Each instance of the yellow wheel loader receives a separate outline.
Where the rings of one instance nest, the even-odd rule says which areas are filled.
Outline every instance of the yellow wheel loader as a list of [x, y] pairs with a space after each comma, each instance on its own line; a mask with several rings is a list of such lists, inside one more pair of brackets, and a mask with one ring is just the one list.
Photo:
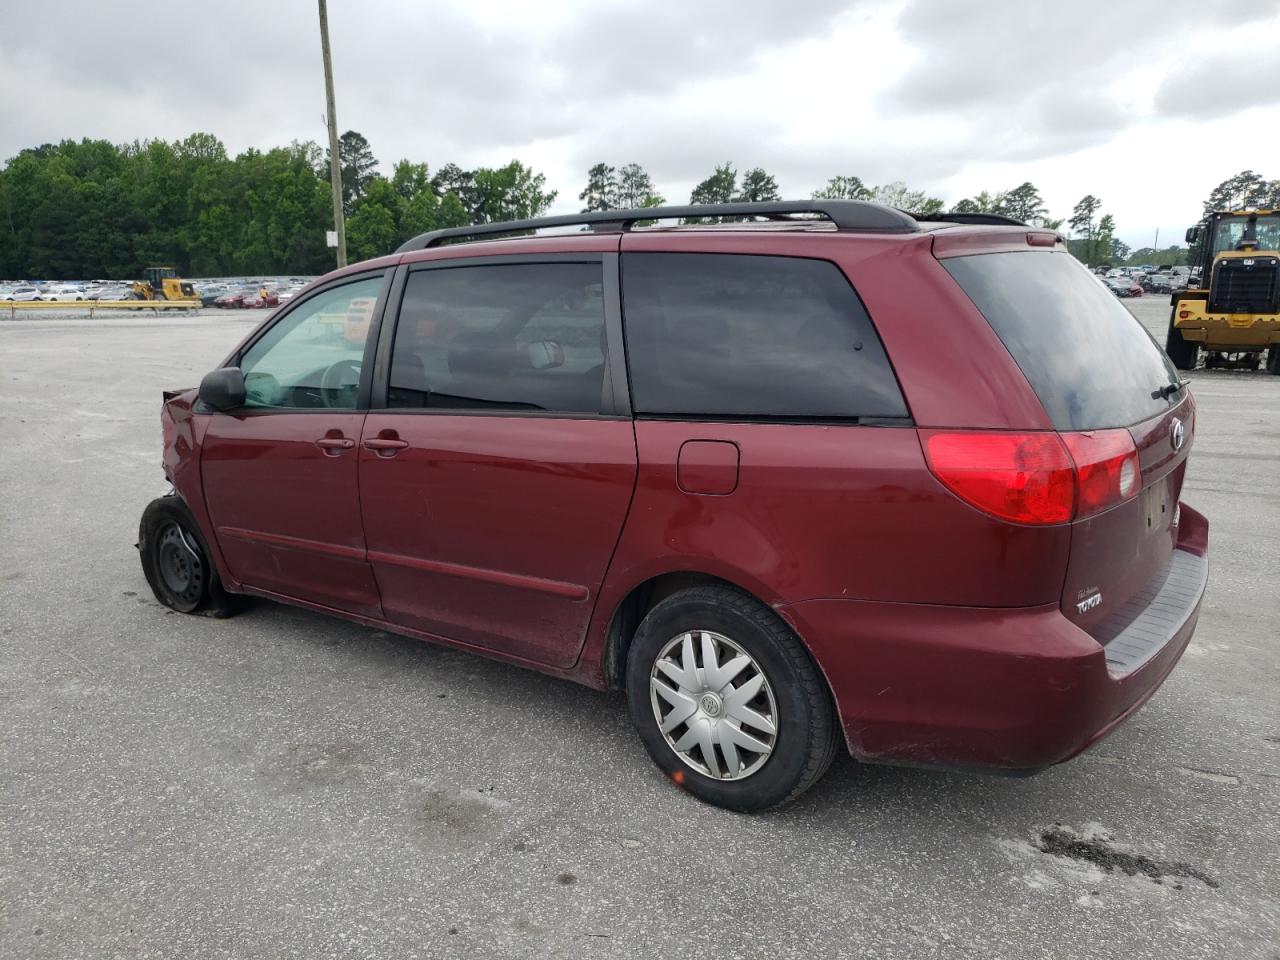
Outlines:
[[1171, 295], [1172, 307], [1165, 352], [1179, 370], [1194, 369], [1203, 350], [1207, 366], [1257, 367], [1266, 352], [1266, 369], [1280, 376], [1280, 210], [1238, 210], [1215, 212], [1186, 232], [1187, 243], [1199, 244], [1199, 282]]
[[196, 301], [198, 306], [200, 299], [191, 282], [179, 279], [173, 266], [147, 267], [143, 272], [145, 279], [133, 282], [131, 290], [131, 298], [145, 300]]

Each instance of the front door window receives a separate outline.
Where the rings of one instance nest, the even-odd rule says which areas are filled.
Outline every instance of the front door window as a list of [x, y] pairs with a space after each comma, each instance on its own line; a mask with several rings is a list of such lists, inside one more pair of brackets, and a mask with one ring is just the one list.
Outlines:
[[315, 295], [270, 329], [244, 353], [241, 364], [246, 386], [246, 408], [294, 409], [321, 408], [350, 411], [356, 407], [360, 373], [373, 312], [382, 280], [378, 277], [358, 281]]

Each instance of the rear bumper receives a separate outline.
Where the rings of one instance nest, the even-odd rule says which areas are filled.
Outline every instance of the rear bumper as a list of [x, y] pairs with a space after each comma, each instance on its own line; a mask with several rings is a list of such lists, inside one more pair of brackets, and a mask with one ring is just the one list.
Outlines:
[[[805, 639], [831, 685], [851, 754], [866, 760], [1031, 771], [1070, 759], [1107, 735], [1152, 696], [1180, 658], [1196, 627], [1205, 578], [1199, 575], [1190, 596], [1141, 660], [1127, 670], [1108, 664], [1107, 649], [1064, 617], [1057, 605], [1028, 608], [970, 608], [839, 600], [814, 600], [783, 606], [779, 611]], [[1184, 572], [1206, 573], [1207, 520], [1182, 504], [1177, 557]]]
[[1262, 349], [1271, 344], [1280, 343], [1280, 314], [1260, 313], [1232, 314], [1208, 312], [1206, 300], [1178, 300], [1174, 312], [1174, 324], [1186, 340], [1210, 346]]

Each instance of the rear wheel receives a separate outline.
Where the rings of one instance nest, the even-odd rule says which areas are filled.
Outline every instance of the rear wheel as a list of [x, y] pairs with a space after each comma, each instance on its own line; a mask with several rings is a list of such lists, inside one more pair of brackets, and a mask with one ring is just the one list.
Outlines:
[[1174, 366], [1180, 370], [1191, 370], [1195, 368], [1198, 357], [1198, 344], [1187, 340], [1174, 323], [1174, 313], [1171, 313], [1166, 343], [1166, 352]]
[[705, 802], [744, 812], [763, 810], [791, 800], [813, 785], [830, 765], [839, 741], [836, 716], [826, 684], [802, 644], [777, 616], [753, 598], [730, 587], [706, 586], [683, 590], [659, 602], [642, 620], [629, 650], [626, 683], [631, 719], [651, 757], [671, 778]]
[[200, 613], [219, 618], [232, 615], [240, 607], [240, 598], [227, 593], [222, 586], [206, 545], [186, 504], [178, 496], [170, 495], [153, 500], [144, 511], [140, 525], [138, 545], [144, 574], [156, 597], [162, 604], [182, 613]]

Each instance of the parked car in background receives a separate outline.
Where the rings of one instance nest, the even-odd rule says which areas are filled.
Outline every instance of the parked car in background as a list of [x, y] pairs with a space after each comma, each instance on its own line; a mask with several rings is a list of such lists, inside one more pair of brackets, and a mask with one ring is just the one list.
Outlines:
[[41, 291], [34, 286], [28, 285], [20, 285], [9, 290], [4, 297], [5, 301], [18, 302], [33, 302], [42, 300]]
[[40, 298], [48, 302], [67, 302], [84, 301], [86, 298], [84, 289], [70, 284], [60, 284], [49, 287]]
[[1109, 276], [1103, 279], [1104, 284], [1116, 297], [1126, 298], [1131, 296], [1132, 285], [1128, 278], [1121, 276]]
[[247, 290], [241, 305], [247, 308], [264, 308], [278, 306], [280, 302], [278, 295], [269, 288], [259, 288]]
[[202, 307], [212, 307], [219, 306], [217, 302], [219, 298], [227, 295], [230, 291], [229, 285], [216, 283], [214, 284], [208, 284], [197, 287], [197, 291], [200, 299]]
[[300, 291], [306, 286], [307, 281], [292, 279], [289, 284], [281, 289], [278, 294], [279, 299], [282, 304], [288, 302]]
[[[864, 760], [1029, 772], [1076, 757], [1135, 712], [1168, 676], [1192, 637], [1207, 577], [1208, 521], [1180, 499], [1194, 435], [1194, 397], [1142, 325], [1099, 286], [1051, 230], [927, 220], [852, 200], [583, 213], [591, 231], [448, 245], [537, 229], [540, 221], [445, 230], [411, 239], [395, 255], [337, 270], [272, 314], [195, 388], [167, 392], [161, 409], [164, 471], [176, 490], [145, 508], [138, 537], [144, 573], [159, 602], [177, 611], [231, 614], [238, 594], [259, 595], [626, 693], [631, 720], [654, 763], [688, 793], [743, 812], [783, 804], [814, 783], [842, 747]], [[644, 230], [643, 221], [705, 215], [707, 210], [775, 221]], [[1182, 726], [1153, 724], [1146, 737], [1181, 736]], [[817, 231], [795, 213], [827, 216], [833, 229]], [[502, 695], [489, 708], [501, 724]]]
[[245, 308], [245, 301], [248, 296], [256, 294], [256, 290], [248, 286], [230, 290], [214, 300], [214, 306], [218, 308], [235, 309]]

